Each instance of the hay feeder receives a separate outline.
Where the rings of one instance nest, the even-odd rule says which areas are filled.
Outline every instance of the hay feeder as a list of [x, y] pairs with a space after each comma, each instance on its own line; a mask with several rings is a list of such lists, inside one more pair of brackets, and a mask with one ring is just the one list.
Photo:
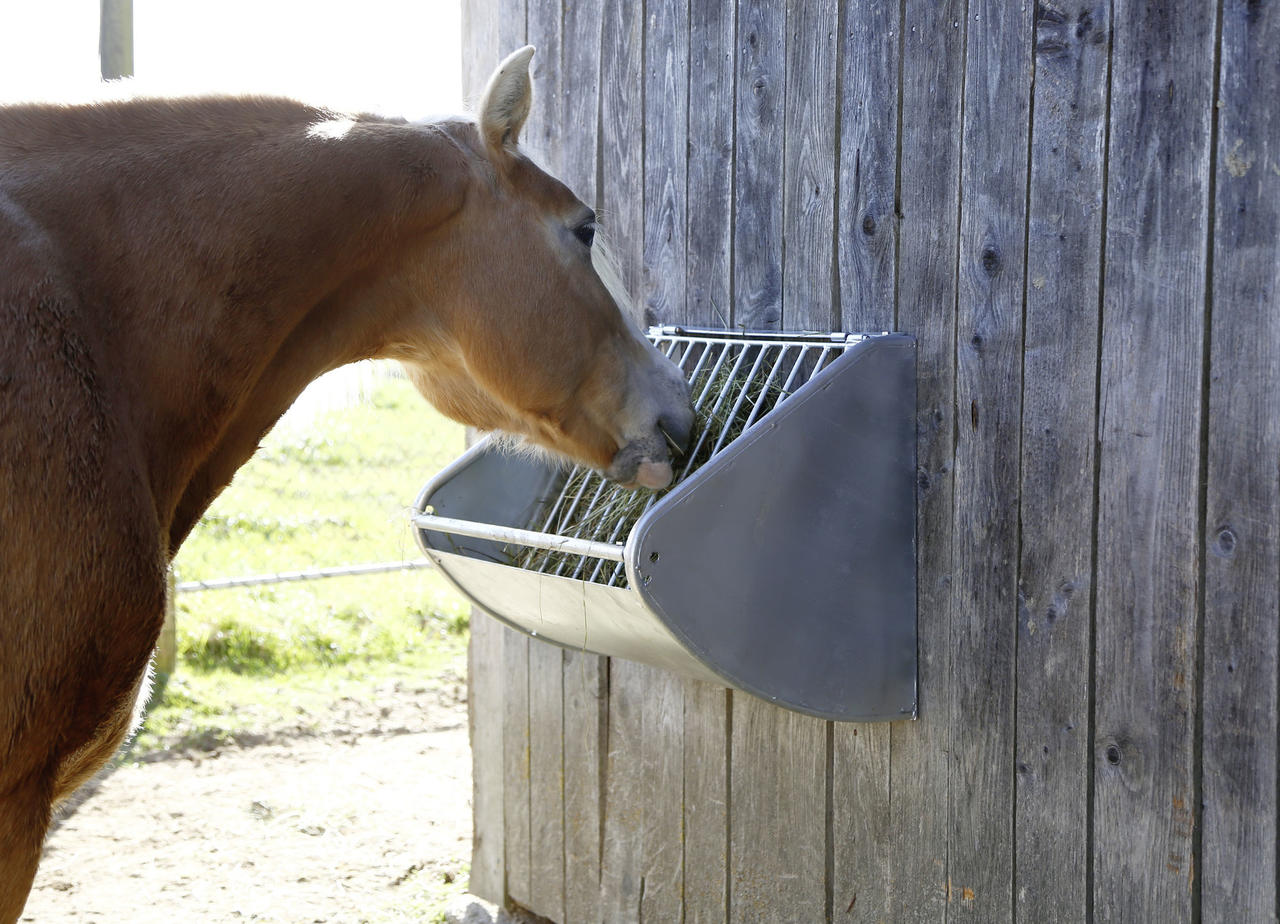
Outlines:
[[560, 646], [639, 661], [740, 690], [803, 713], [838, 720], [887, 720], [914, 717], [916, 707], [915, 463], [915, 341], [904, 334], [751, 333], [666, 327], [650, 329], [651, 340], [686, 372], [704, 425], [673, 487], [657, 495], [622, 492], [593, 473], [566, 470], [480, 441], [423, 488], [413, 517], [422, 551], [478, 607], [515, 629]]

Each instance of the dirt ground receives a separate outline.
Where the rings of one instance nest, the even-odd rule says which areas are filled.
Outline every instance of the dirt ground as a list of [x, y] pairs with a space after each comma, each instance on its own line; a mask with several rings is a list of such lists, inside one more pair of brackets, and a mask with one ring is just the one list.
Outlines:
[[175, 921], [352, 922], [431, 921], [444, 897], [464, 890], [470, 851], [470, 762], [464, 689], [408, 690], [395, 687], [373, 705], [346, 700], [335, 703], [320, 729], [285, 729], [207, 751], [152, 754], [156, 759], [121, 765], [87, 787], [88, 795], [55, 825], [22, 922], [171, 923]]

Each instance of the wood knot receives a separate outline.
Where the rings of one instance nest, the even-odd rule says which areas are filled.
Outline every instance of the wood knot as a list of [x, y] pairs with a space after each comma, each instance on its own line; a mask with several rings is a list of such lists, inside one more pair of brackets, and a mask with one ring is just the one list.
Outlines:
[[1105, 758], [1109, 764], [1115, 766], [1120, 764], [1122, 759], [1122, 753], [1120, 747], [1115, 742], [1107, 746], [1105, 750]]
[[999, 252], [997, 248], [993, 246], [986, 246], [981, 253], [981, 265], [985, 273], [989, 276], [994, 276], [999, 272], [1001, 260]]
[[1237, 544], [1237, 536], [1229, 525], [1218, 529], [1213, 546], [1214, 553], [1219, 557], [1229, 559], [1233, 557]]
[[864, 233], [869, 236], [874, 234], [877, 226], [874, 218], [872, 215], [868, 214], [864, 216], [862, 223], [862, 229]]

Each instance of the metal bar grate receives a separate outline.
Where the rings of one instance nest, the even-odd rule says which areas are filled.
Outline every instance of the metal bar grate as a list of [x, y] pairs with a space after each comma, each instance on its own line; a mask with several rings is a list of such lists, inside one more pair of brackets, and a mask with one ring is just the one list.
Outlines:
[[[845, 350], [847, 344], [866, 338], [862, 335], [824, 334], [783, 335], [766, 333], [710, 332], [668, 327], [650, 329], [649, 336], [661, 352], [677, 363], [689, 380], [698, 422], [692, 446], [684, 466], [677, 464], [676, 485], [683, 481], [730, 445]], [[621, 556], [592, 554], [591, 543], [610, 549], [621, 548], [636, 521], [661, 497], [657, 493], [625, 491], [590, 469], [576, 467], [568, 472], [556, 496], [548, 504], [537, 532], [562, 538], [562, 546], [553, 551], [544, 547], [513, 553], [513, 557], [524, 569], [614, 586], [627, 585]]]

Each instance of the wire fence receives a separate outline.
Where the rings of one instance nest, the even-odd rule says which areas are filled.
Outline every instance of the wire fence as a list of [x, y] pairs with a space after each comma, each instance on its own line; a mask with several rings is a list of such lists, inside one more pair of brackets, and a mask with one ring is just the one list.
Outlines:
[[372, 563], [292, 571], [232, 578], [214, 579], [206, 581], [186, 581], [176, 583], [175, 588], [178, 593], [216, 590], [312, 580], [337, 577], [414, 570], [433, 567], [426, 557], [404, 561]]

